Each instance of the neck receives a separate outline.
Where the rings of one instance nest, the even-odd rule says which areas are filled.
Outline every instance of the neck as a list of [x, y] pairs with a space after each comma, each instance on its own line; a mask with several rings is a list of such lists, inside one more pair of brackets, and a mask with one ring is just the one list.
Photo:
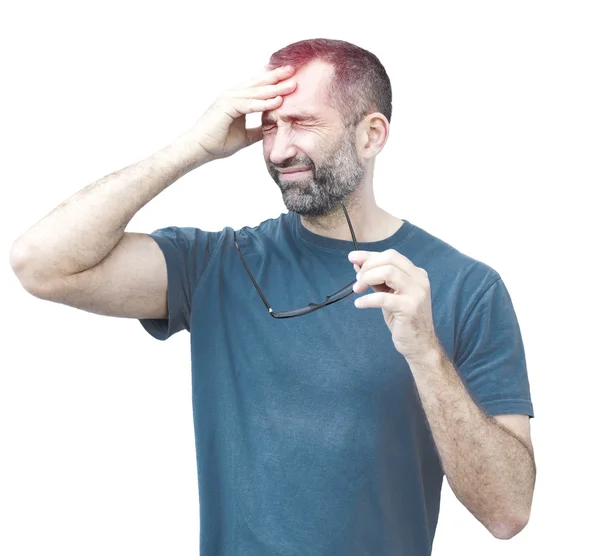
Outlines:
[[[380, 208], [375, 202], [373, 196], [367, 197], [358, 195], [349, 199], [344, 203], [348, 212], [353, 229], [358, 243], [381, 241], [393, 235], [402, 225], [403, 221]], [[331, 238], [351, 241], [352, 239], [348, 224], [341, 205], [332, 213], [321, 217], [310, 217], [302, 216], [301, 221], [303, 226], [313, 233]]]

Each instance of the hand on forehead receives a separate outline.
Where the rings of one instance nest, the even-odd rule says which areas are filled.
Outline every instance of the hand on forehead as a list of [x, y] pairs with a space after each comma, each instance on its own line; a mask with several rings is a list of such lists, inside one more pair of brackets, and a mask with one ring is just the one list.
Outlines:
[[288, 123], [296, 121], [315, 121], [324, 118], [331, 109], [325, 101], [324, 94], [325, 85], [331, 77], [333, 72], [333, 67], [316, 60], [298, 69], [289, 79], [296, 83], [295, 89], [290, 93], [284, 96], [282, 105], [275, 110], [263, 112], [263, 121], [269, 121], [273, 122], [280, 119], [284, 122]]

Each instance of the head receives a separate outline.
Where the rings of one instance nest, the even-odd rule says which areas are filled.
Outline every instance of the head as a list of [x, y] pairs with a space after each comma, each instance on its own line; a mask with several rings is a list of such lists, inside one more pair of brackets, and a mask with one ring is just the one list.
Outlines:
[[[268, 171], [282, 191], [284, 203], [289, 210], [308, 217], [325, 216], [337, 211], [340, 201], [352, 202], [361, 189], [371, 186], [375, 158], [387, 140], [391, 118], [391, 84], [384, 68], [376, 56], [361, 48], [340, 40], [313, 39], [293, 43], [272, 54], [268, 65], [269, 69], [290, 64], [297, 69], [292, 77], [297, 83], [296, 89], [286, 96], [278, 109], [263, 113], [263, 148]], [[295, 168], [307, 170], [297, 174], [285, 174]]]

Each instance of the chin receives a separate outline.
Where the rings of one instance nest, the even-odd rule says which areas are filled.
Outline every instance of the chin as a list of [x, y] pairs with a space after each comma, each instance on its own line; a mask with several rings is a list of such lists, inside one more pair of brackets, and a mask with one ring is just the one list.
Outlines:
[[312, 207], [300, 207], [294, 204], [290, 204], [286, 203], [287, 211], [293, 212], [301, 216], [314, 218], [319, 217], [325, 217], [330, 215], [336, 210], [332, 208]]
[[288, 211], [296, 213], [301, 216], [314, 218], [321, 217], [325, 217], [333, 214], [339, 207], [339, 199], [319, 199], [320, 202], [316, 203], [312, 195], [305, 193], [300, 193], [297, 189], [293, 192], [288, 188], [282, 195], [283, 201]]

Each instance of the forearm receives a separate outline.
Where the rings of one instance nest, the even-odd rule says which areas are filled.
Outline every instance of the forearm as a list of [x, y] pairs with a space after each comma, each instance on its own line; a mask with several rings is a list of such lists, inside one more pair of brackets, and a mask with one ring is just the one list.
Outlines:
[[175, 181], [192, 169], [208, 161], [208, 156], [182, 136], [171, 144], [153, 155], [121, 170], [110, 174], [87, 186], [62, 203], [15, 241], [11, 253], [11, 264], [22, 282], [39, 282], [51, 276], [67, 276], [91, 268], [104, 259], [120, 240], [128, 223], [141, 208]]
[[535, 480], [535, 465], [532, 454], [526, 444], [479, 409], [470, 396], [461, 379], [440, 347], [428, 359], [409, 363], [448, 482], [457, 497], [495, 536], [510, 537], [521, 529], [528, 521]]

